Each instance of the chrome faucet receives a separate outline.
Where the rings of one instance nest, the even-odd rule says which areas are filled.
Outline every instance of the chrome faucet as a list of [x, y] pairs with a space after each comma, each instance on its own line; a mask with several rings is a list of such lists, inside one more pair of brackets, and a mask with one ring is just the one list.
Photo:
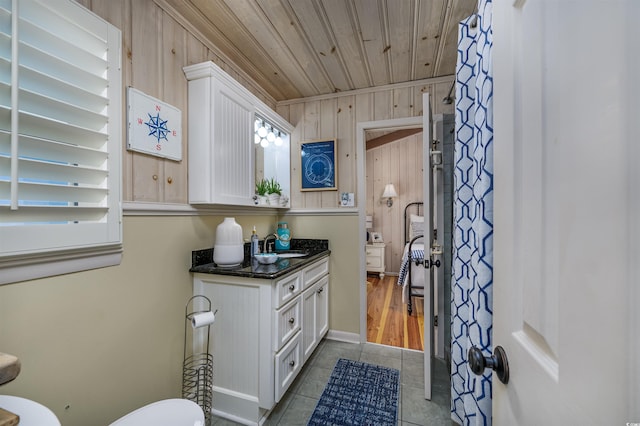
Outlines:
[[266, 236], [265, 235], [263, 246], [263, 253], [267, 253], [267, 240], [272, 237], [274, 238], [274, 241], [279, 239], [278, 235], [274, 233], [275, 234], [270, 234]]

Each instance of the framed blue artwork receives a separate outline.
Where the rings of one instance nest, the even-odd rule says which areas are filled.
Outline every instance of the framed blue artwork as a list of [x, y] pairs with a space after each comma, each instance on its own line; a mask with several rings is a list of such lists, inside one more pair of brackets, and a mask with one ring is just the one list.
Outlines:
[[337, 174], [336, 139], [320, 140], [301, 142], [301, 191], [337, 190]]

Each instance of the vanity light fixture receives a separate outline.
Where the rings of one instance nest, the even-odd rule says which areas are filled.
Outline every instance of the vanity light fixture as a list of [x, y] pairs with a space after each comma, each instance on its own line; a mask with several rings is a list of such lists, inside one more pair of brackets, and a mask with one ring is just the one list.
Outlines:
[[274, 131], [274, 129], [271, 129], [268, 133], [266, 139], [270, 142], [274, 142], [276, 138]]
[[390, 184], [386, 184], [384, 191], [382, 195], [382, 199], [386, 199], [386, 203], [389, 208], [393, 205], [393, 198], [398, 196], [398, 195], [393, 184], [389, 183]]
[[267, 148], [272, 143], [276, 146], [282, 146], [284, 142], [283, 137], [287, 137], [278, 128], [261, 117], [257, 115], [254, 124], [254, 140], [255, 144], [260, 144], [263, 148]]

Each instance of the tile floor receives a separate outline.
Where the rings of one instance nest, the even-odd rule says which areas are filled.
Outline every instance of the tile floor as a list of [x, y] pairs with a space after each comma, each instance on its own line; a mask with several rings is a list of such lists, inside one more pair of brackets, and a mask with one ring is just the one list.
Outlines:
[[[398, 416], [398, 426], [425, 425], [454, 425], [450, 419], [450, 392], [449, 377], [444, 360], [437, 360], [435, 368], [432, 401], [424, 400], [423, 353], [404, 349], [372, 344], [355, 344], [324, 339], [319, 345], [283, 398], [274, 409], [265, 424], [286, 426], [305, 425], [313, 412], [337, 360], [343, 358], [376, 364], [397, 369], [401, 371]], [[223, 419], [214, 417], [211, 422], [211, 426], [220, 426], [237, 425], [237, 423]]]

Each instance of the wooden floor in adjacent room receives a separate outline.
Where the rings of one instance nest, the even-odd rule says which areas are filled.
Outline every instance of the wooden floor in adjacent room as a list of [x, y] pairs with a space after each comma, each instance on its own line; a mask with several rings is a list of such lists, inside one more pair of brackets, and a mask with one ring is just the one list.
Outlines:
[[369, 274], [367, 278], [367, 341], [386, 345], [419, 350], [424, 350], [424, 314], [422, 298], [414, 298], [413, 314], [409, 316], [406, 305], [402, 301], [402, 288], [397, 285], [398, 276], [391, 276], [387, 275], [381, 280], [377, 274]]

